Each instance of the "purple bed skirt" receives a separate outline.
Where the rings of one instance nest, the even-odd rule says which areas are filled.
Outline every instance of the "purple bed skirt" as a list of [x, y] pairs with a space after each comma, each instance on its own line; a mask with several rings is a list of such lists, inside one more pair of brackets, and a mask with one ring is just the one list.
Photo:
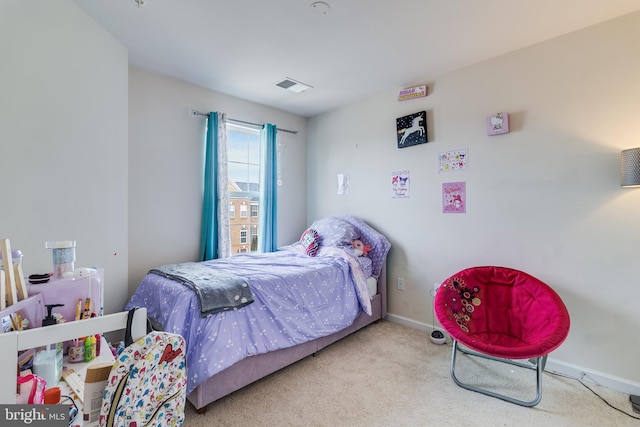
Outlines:
[[387, 304], [386, 269], [384, 265], [378, 281], [378, 293], [371, 299], [372, 311], [371, 317], [362, 311], [351, 325], [335, 333], [291, 347], [249, 357], [216, 374], [197, 387], [188, 395], [188, 399], [201, 414], [207, 410], [207, 405], [262, 378], [306, 357], [315, 353], [333, 343], [370, 324], [386, 317]]

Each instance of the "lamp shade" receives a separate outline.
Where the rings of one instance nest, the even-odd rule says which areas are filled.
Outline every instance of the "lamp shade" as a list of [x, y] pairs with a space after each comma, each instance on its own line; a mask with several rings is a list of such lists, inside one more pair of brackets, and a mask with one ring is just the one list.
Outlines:
[[621, 153], [621, 185], [624, 187], [640, 186], [640, 148], [633, 148], [631, 149], [623, 150]]

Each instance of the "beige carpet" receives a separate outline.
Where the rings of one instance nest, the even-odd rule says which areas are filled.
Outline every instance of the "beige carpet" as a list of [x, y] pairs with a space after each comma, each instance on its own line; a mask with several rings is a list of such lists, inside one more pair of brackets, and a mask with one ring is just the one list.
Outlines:
[[[542, 402], [534, 408], [526, 408], [460, 388], [454, 384], [449, 375], [451, 345], [435, 345], [430, 342], [428, 333], [382, 320], [324, 349], [315, 356], [307, 358], [210, 405], [207, 412], [200, 416], [189, 403], [184, 427], [223, 426], [497, 426], [640, 426], [640, 420], [631, 418], [613, 409], [577, 381], [544, 373]], [[494, 385], [515, 393], [524, 386], [529, 392], [520, 394], [521, 399], [534, 397], [535, 373], [488, 361], [462, 357], [459, 361], [459, 375], [462, 379]], [[597, 386], [589, 386], [614, 406], [634, 415], [627, 395]], [[492, 372], [498, 380], [488, 381], [485, 376], [477, 377], [469, 372], [480, 367]]]

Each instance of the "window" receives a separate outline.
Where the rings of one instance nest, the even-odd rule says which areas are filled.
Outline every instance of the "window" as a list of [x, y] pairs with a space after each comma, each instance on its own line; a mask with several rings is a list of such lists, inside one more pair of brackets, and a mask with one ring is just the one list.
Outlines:
[[[232, 206], [230, 213], [231, 253], [242, 253], [257, 250], [260, 195], [260, 164], [261, 152], [260, 129], [227, 122], [227, 129], [228, 168], [229, 174], [229, 199]], [[249, 241], [248, 229], [251, 233], [250, 250], [246, 245]], [[235, 212], [235, 205], [239, 205], [239, 216]]]
[[234, 203], [230, 203], [230, 207], [229, 216], [231, 218], [235, 218], [235, 205]]
[[258, 224], [253, 224], [251, 230], [251, 250], [252, 252], [257, 251], [258, 233]]

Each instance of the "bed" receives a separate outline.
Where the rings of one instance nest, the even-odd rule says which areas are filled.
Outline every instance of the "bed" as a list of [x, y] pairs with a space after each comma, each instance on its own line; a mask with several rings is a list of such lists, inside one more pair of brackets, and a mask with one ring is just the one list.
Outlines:
[[[271, 253], [241, 254], [228, 258], [195, 263], [186, 263], [153, 268], [143, 279], [126, 306], [127, 310], [136, 306], [145, 307], [152, 322], [163, 330], [184, 335], [187, 345], [188, 399], [200, 413], [206, 411], [207, 405], [251, 383], [318, 351], [336, 341], [386, 316], [386, 258], [391, 245], [387, 238], [357, 217], [349, 215], [333, 215], [316, 221], [302, 234], [300, 240]], [[363, 257], [350, 245], [355, 238], [361, 240], [370, 251]], [[209, 271], [206, 286], [193, 284]], [[211, 283], [218, 284], [224, 281], [216, 290], [212, 303]], [[230, 302], [225, 306], [217, 303], [226, 297]]]

